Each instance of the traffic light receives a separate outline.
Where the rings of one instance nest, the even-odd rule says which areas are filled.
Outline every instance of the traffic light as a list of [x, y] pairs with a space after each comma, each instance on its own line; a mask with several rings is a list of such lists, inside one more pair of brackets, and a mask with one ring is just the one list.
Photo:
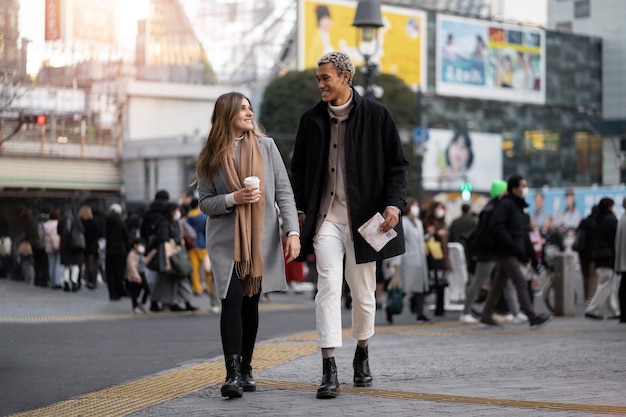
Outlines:
[[43, 126], [47, 123], [47, 118], [46, 114], [21, 114], [20, 117], [20, 121], [25, 124], [30, 124], [28, 125], [36, 124], [39, 126]]
[[464, 201], [470, 201], [471, 199], [472, 191], [472, 187], [470, 183], [469, 182], [465, 182], [463, 183], [462, 183], [460, 188], [461, 198]]

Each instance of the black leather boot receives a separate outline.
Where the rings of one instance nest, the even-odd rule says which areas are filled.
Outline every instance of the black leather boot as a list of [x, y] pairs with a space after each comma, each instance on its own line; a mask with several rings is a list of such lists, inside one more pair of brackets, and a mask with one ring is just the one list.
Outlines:
[[323, 375], [321, 384], [317, 391], [317, 398], [322, 399], [332, 398], [336, 398], [339, 393], [339, 386], [337, 374], [337, 370], [334, 357], [323, 359]]
[[241, 378], [243, 390], [245, 392], [252, 392], [256, 391], [256, 383], [253, 376], [251, 362], [253, 355], [243, 354], [241, 358]]
[[242, 397], [243, 393], [240, 368], [240, 356], [236, 354], [231, 355], [226, 355], [225, 360], [226, 370], [227, 374], [225, 383], [221, 388], [221, 394], [223, 397], [236, 398]]
[[353, 362], [354, 375], [353, 382], [354, 387], [367, 387], [371, 386], [373, 378], [372, 378], [369, 366], [368, 357], [368, 348], [367, 346], [363, 348], [357, 345]]

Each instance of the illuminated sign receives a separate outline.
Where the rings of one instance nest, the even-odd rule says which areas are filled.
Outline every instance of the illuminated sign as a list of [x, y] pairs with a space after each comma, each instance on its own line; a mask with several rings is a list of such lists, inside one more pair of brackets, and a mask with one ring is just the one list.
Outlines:
[[437, 15], [436, 92], [441, 95], [541, 104], [545, 103], [545, 34], [543, 30], [488, 21], [451, 16]]
[[[379, 49], [371, 55], [371, 62], [376, 63], [380, 72], [397, 76], [415, 90], [420, 86], [426, 86], [426, 46], [427, 16], [423, 11], [382, 5], [381, 12], [384, 26], [378, 30]], [[357, 45], [357, 29], [352, 26], [356, 9], [356, 2], [338, 0], [322, 1], [300, 0], [299, 9], [299, 50], [298, 69], [315, 68], [320, 57], [329, 51], [342, 51], [349, 55], [356, 67], [365, 64]], [[360, 42], [359, 47], [364, 52], [373, 52], [373, 42]]]

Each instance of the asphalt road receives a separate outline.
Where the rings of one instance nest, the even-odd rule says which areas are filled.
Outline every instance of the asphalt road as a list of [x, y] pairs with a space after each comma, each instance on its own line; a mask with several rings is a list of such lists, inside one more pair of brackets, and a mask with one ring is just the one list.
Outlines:
[[[127, 317], [111, 319], [69, 322], [19, 323], [0, 323], [0, 416], [49, 405], [79, 395], [177, 367], [183, 364], [204, 361], [222, 355], [222, 350], [219, 329], [219, 315], [204, 313], [196, 314], [179, 313], [152, 314], [148, 317]], [[313, 330], [315, 326], [313, 308], [306, 306], [288, 310], [288, 321], [283, 309], [261, 311], [258, 342], [306, 330]], [[298, 295], [301, 299], [306, 298], [308, 303], [308, 296]]]

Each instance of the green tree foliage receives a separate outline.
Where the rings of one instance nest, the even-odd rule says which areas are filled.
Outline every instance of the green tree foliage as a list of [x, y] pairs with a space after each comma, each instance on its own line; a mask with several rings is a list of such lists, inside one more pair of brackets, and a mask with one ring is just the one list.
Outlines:
[[[379, 101], [389, 109], [397, 125], [414, 125], [415, 119], [417, 96], [404, 82], [402, 79], [390, 74], [378, 74], [375, 81], [376, 85], [383, 89], [383, 94]], [[359, 68], [357, 70], [354, 78], [353, 85], [362, 85], [363, 81], [363, 77]]]
[[259, 122], [269, 134], [282, 134], [295, 136], [301, 114], [307, 109], [319, 101], [320, 96], [315, 77], [316, 69], [309, 69], [304, 71], [291, 71], [280, 77], [276, 78], [268, 84], [265, 90], [260, 112]]

